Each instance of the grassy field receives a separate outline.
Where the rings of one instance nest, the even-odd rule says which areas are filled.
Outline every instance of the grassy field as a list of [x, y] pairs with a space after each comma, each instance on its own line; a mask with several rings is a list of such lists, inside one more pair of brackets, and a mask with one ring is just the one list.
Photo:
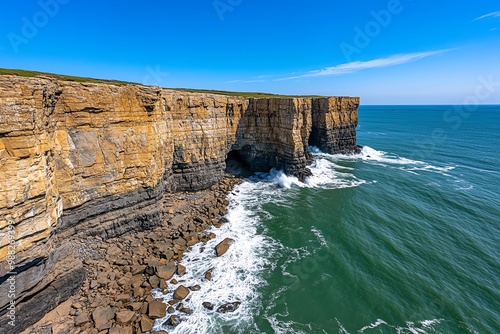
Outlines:
[[182, 91], [202, 93], [206, 93], [223, 95], [234, 96], [250, 97], [257, 98], [317, 98], [323, 96], [316, 96], [286, 95], [282, 95], [266, 93], [254, 92], [238, 92], [226, 91], [212, 90], [198, 89], [176, 88], [170, 88], [172, 89]]
[[[48, 73], [33, 71], [14, 69], [6, 69], [0, 68], [0, 75], [16, 75], [24, 77], [34, 77], [43, 76], [50, 77], [65, 81], [95, 83], [102, 83], [120, 86], [131, 84], [139, 84], [137, 83], [114, 80], [98, 79], [93, 78], [72, 76]], [[238, 92], [214, 90], [181, 88], [166, 88], [181, 91], [197, 93], [206, 93], [233, 96], [239, 96], [253, 98], [298, 98], [296, 97], [308, 98], [323, 97], [321, 96], [310, 96], [288, 95], [280, 95], [267, 93], [253, 92]]]

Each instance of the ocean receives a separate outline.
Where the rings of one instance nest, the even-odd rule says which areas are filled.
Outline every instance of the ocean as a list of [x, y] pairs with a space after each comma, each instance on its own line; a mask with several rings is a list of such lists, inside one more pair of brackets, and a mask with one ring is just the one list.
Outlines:
[[[200, 285], [202, 290], [190, 294], [190, 299], [183, 304], [193, 311], [176, 329], [161, 325], [168, 317], [156, 322], [156, 328], [174, 333], [500, 333], [500, 106], [461, 107], [453, 106], [362, 106], [359, 111], [358, 144], [363, 146], [362, 153], [352, 156], [324, 154], [311, 146], [315, 159], [311, 169], [314, 175], [303, 183], [278, 171], [257, 174], [236, 187], [229, 197], [228, 223], [212, 230], [218, 237], [205, 245], [199, 244], [186, 254], [182, 262], [188, 269], [187, 275], [176, 279], [185, 286]], [[205, 309], [201, 304], [206, 301], [218, 305], [236, 301], [242, 302], [237, 312], [222, 314]], [[227, 236], [236, 240], [224, 257], [216, 258], [212, 248]], [[214, 267], [212, 281], [203, 280], [204, 272]], [[170, 300], [172, 295], [154, 291], [155, 296]], [[171, 292], [177, 286], [169, 285]]]

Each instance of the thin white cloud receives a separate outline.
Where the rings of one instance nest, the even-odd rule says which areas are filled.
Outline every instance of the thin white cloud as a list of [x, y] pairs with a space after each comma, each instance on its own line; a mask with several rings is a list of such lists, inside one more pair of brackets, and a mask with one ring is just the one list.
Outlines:
[[493, 18], [500, 17], [500, 11], [495, 11], [497, 12], [491, 12], [493, 13], [486, 14], [475, 19], [473, 20], [475, 21], [487, 18]]
[[301, 75], [278, 79], [275, 81], [280, 81], [287, 80], [310, 77], [332, 76], [348, 74], [364, 70], [399, 65], [407, 63], [432, 56], [441, 54], [453, 50], [451, 49], [443, 49], [445, 50], [440, 50], [425, 52], [403, 54], [399, 54], [384, 58], [380, 58], [368, 61], [358, 61], [337, 65], [335, 66], [309, 72]]
[[278, 76], [275, 74], [271, 74], [273, 75], [261, 75], [257, 76], [258, 79], [262, 79], [267, 78], [274, 77]]

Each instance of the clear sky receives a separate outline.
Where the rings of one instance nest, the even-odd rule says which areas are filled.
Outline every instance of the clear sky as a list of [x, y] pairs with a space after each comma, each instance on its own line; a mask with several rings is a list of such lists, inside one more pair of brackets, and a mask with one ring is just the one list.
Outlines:
[[447, 0], [358, 0], [342, 1], [322, 0], [312, 1], [278, 0], [160, 0], [135, 1], [123, 0], [25, 0], [3, 2], [0, 17], [0, 67], [26, 69], [74, 75], [124, 80], [167, 87], [181, 87], [294, 94], [340, 95], [361, 96], [363, 104], [411, 104], [500, 103], [500, 2], [496, 0], [455, 1]]

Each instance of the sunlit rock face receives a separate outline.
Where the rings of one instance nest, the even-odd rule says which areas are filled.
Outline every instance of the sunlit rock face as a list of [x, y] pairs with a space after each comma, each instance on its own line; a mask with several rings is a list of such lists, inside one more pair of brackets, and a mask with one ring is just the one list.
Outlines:
[[[0, 295], [6, 296], [10, 287], [8, 279], [14, 269], [16, 273], [16, 324], [28, 326], [78, 290], [85, 276], [83, 266], [71, 245], [71, 240], [91, 235], [110, 237], [130, 231], [148, 229], [161, 223], [163, 193], [206, 189], [221, 180], [228, 161], [235, 160], [248, 172], [265, 171], [276, 168], [303, 179], [310, 174], [307, 165], [311, 159], [308, 146], [313, 145], [328, 153], [347, 153], [356, 151], [356, 134], [358, 98], [251, 98], [179, 91], [136, 85], [118, 85], [61, 81], [47, 77], [27, 78], [2, 74], [0, 78], [0, 230], [2, 236], [0, 243]], [[9, 299], [2, 297], [0, 304], [0, 328], [7, 328]], [[7, 261], [9, 252], [11, 229], [15, 232], [15, 268], [10, 268]]]

